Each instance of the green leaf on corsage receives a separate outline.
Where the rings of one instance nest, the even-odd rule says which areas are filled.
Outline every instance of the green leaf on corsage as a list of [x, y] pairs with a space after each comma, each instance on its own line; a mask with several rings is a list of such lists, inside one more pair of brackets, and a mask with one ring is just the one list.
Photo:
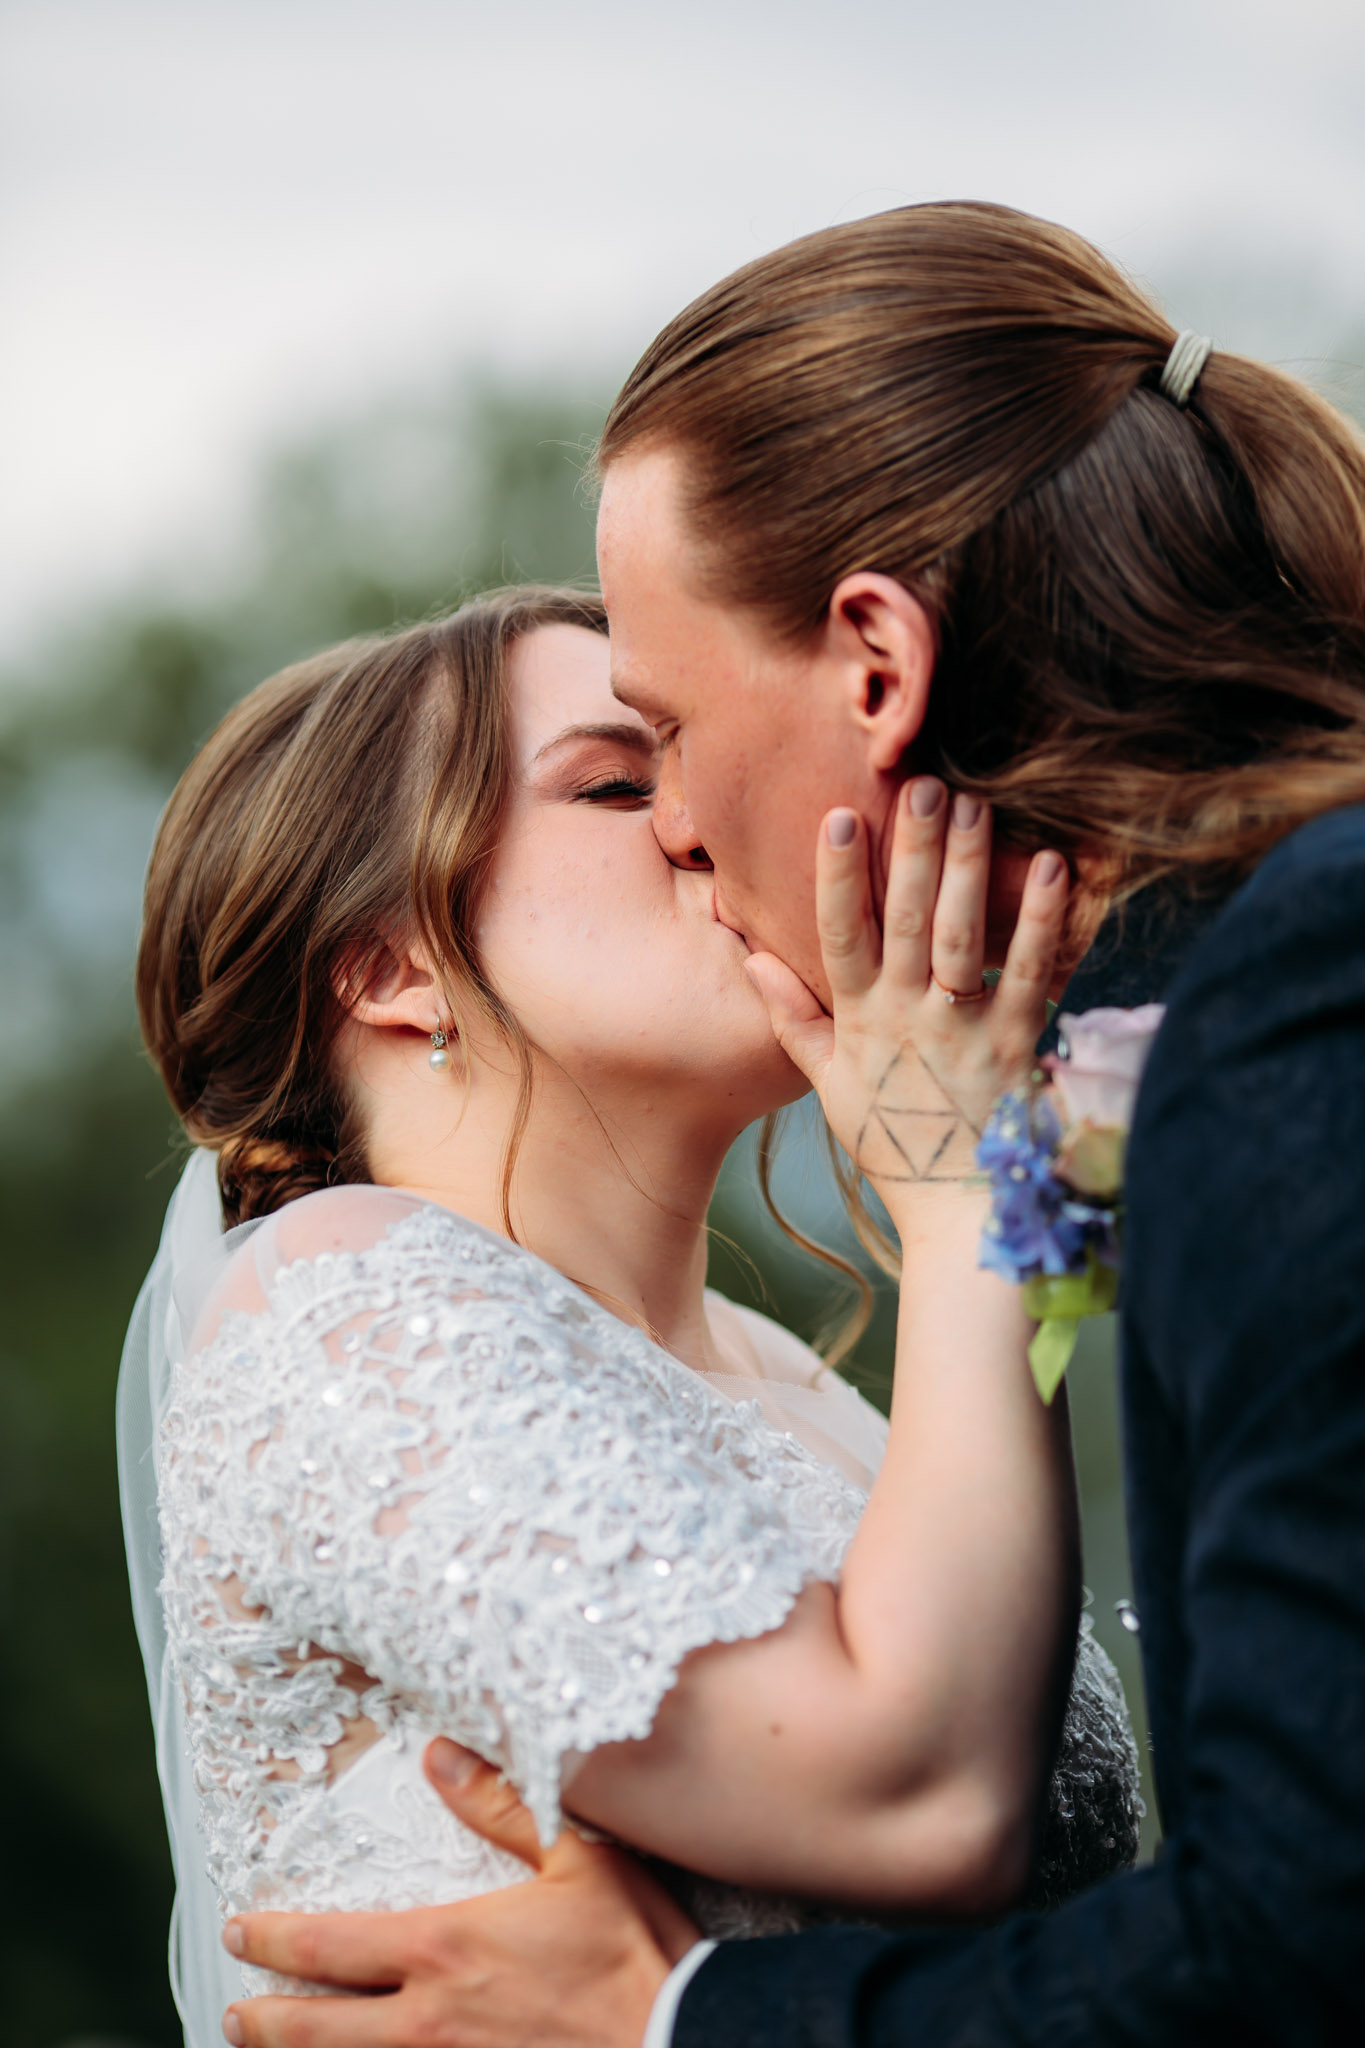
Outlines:
[[1050, 1405], [1072, 1359], [1082, 1318], [1108, 1313], [1116, 1304], [1118, 1289], [1118, 1270], [1092, 1256], [1084, 1273], [1058, 1276], [1037, 1275], [1022, 1282], [1021, 1295], [1026, 1314], [1038, 1321], [1039, 1327], [1027, 1350], [1036, 1388], [1045, 1405]]

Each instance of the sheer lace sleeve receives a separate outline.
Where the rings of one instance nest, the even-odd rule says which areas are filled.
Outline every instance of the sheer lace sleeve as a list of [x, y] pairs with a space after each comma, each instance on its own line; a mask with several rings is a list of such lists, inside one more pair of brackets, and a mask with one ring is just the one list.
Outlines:
[[862, 1496], [796, 1442], [765, 1427], [752, 1406], [734, 1406], [533, 1257], [443, 1211], [379, 1189], [341, 1189], [305, 1199], [260, 1231], [239, 1255], [199, 1320], [198, 1346], [176, 1376], [158, 1455], [168, 1632], [186, 1684], [204, 1788], [279, 1815], [291, 1784], [319, 1780], [354, 1720], [450, 1734], [501, 1764], [522, 1791], [544, 1840], [557, 1832], [564, 1761], [606, 1742], [645, 1736], [683, 1658], [694, 1648], [774, 1630], [808, 1579], [836, 1579]]

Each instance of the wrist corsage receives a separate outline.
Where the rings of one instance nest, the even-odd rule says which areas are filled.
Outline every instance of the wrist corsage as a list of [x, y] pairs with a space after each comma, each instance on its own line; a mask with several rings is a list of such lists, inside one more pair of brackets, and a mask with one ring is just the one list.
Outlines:
[[993, 1206], [982, 1236], [981, 1265], [1022, 1286], [1025, 1311], [1040, 1324], [1028, 1352], [1039, 1396], [1050, 1404], [1071, 1360], [1082, 1318], [1112, 1310], [1118, 1296], [1124, 1154], [1141, 1072], [1165, 1010], [1155, 1003], [1134, 1010], [1102, 1009], [1059, 1017], [1059, 1054], [1045, 1061], [1046, 1079], [1031, 1091], [1008, 1094], [996, 1104], [975, 1155], [990, 1182]]

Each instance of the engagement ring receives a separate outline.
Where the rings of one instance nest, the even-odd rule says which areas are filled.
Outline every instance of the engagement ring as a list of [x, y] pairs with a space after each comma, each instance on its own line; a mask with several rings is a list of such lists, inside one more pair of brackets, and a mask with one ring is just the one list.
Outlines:
[[978, 991], [964, 992], [954, 990], [942, 983], [931, 968], [930, 979], [934, 987], [938, 989], [948, 1004], [964, 1003], [968, 1004], [982, 1001], [990, 991], [984, 980]]

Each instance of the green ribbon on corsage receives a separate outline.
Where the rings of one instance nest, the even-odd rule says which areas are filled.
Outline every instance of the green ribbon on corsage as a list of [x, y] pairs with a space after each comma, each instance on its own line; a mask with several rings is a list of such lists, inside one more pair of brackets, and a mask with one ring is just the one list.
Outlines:
[[1027, 1352], [1035, 1384], [1044, 1405], [1050, 1405], [1072, 1359], [1082, 1318], [1108, 1313], [1116, 1304], [1118, 1289], [1118, 1270], [1092, 1256], [1085, 1272], [1054, 1277], [1038, 1275], [1023, 1282], [1021, 1292], [1025, 1312], [1040, 1324]]

